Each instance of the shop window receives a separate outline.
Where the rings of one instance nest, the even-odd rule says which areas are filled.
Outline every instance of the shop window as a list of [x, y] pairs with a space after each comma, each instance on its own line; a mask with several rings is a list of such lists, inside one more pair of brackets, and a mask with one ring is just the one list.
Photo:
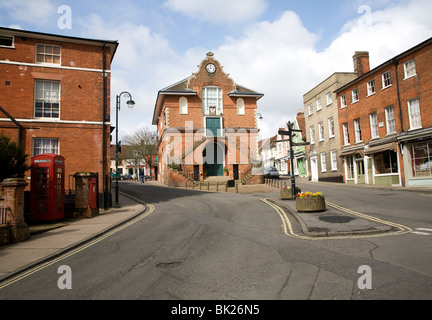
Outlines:
[[398, 173], [397, 157], [397, 153], [393, 151], [389, 150], [383, 152], [377, 153], [374, 156], [375, 175], [376, 174], [385, 174]]
[[414, 145], [411, 148], [411, 160], [413, 173], [413, 177], [432, 177], [432, 142], [427, 143], [423, 143]]

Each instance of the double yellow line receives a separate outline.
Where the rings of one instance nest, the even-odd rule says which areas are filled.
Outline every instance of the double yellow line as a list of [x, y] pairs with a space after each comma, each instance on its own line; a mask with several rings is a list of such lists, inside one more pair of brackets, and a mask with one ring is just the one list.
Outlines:
[[108, 232], [103, 234], [95, 239], [82, 245], [77, 248], [67, 252], [45, 263], [36, 266], [7, 280], [0, 284], [0, 289], [8, 286], [29, 276], [58, 262], [76, 254], [88, 248], [118, 232], [130, 226], [143, 219], [149, 215], [154, 211], [154, 206], [150, 204], [144, 203], [147, 208], [146, 212], [112, 230]]
[[378, 233], [376, 234], [358, 234], [334, 236], [309, 236], [299, 235], [294, 232], [292, 225], [287, 215], [284, 210], [277, 205], [267, 199], [261, 199], [261, 201], [271, 206], [279, 215], [283, 223], [283, 233], [289, 236], [291, 236], [299, 239], [308, 240], [341, 239], [354, 238], [379, 237], [391, 235], [398, 235], [407, 233], [412, 232], [411, 228], [405, 226], [370, 216], [348, 209], [332, 203], [326, 200], [326, 205], [330, 206], [334, 208], [359, 217], [370, 220], [396, 228], [398, 231]]

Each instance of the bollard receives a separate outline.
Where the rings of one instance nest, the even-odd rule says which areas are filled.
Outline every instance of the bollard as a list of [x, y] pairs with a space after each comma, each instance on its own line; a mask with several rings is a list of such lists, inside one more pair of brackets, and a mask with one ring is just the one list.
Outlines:
[[226, 182], [225, 185], [225, 192], [228, 192], [228, 182]]
[[238, 193], [238, 183], [235, 184], [236, 188], [236, 193]]
[[219, 187], [218, 181], [216, 184], [216, 189], [217, 193], [219, 190], [218, 185]]
[[211, 183], [207, 182], [207, 190], [210, 190], [210, 184]]

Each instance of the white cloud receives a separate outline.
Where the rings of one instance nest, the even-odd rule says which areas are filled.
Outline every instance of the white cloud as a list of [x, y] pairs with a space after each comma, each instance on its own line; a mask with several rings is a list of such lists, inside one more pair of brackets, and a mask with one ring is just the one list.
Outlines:
[[[258, 102], [258, 111], [264, 116], [264, 120], [259, 122], [263, 137], [269, 137], [277, 133], [277, 129], [293, 119], [299, 109], [303, 108], [303, 95], [335, 72], [353, 72], [352, 56], [355, 51], [369, 51], [371, 67], [375, 67], [402, 52], [432, 36], [432, 23], [427, 14], [432, 11], [432, 0], [413, 0], [399, 5], [371, 12], [371, 24], [364, 23], [364, 16], [360, 13], [358, 18], [346, 24], [334, 41], [324, 51], [317, 51], [316, 46], [319, 36], [306, 29], [298, 15], [290, 11], [285, 11], [276, 21], [265, 21], [252, 24], [238, 37], [226, 38], [225, 43], [214, 49], [215, 57], [224, 67], [224, 71], [238, 83], [266, 95]], [[169, 41], [146, 26], [127, 23], [119, 25], [110, 25], [97, 16], [92, 16], [87, 22], [87, 28], [92, 36], [97, 35], [102, 38], [119, 40], [120, 45], [113, 64], [112, 99], [117, 94], [125, 90], [131, 92], [136, 103], [134, 110], [122, 109], [120, 116], [120, 130], [122, 134], [133, 132], [139, 124], [146, 123], [148, 128], [155, 129], [151, 124], [156, 97], [159, 90], [188, 76], [197, 70], [197, 66], [206, 56], [207, 48], [193, 47], [184, 52], [176, 52]], [[115, 113], [115, 100], [112, 100], [112, 109]], [[186, 7], [189, 2], [182, 2]]]
[[174, 11], [179, 12], [189, 17], [203, 21], [216, 22], [221, 24], [226, 23], [232, 24], [237, 23], [241, 23], [245, 21], [259, 17], [264, 11], [268, 5], [265, 0], [220, 0], [211, 2], [200, 0], [167, 0], [163, 5]]
[[[4, 0], [0, 2], [0, 9], [7, 11], [10, 16], [14, 19], [18, 21], [30, 23], [38, 25], [46, 23], [50, 19], [52, 20], [56, 13], [56, 8], [52, 5], [50, 0]], [[57, 21], [56, 19], [53, 21]]]
[[[182, 54], [176, 53], [167, 39], [143, 25], [134, 25], [128, 22], [121, 24], [112, 25], [94, 13], [77, 21], [84, 29], [83, 37], [117, 40], [119, 44], [112, 66], [111, 97], [111, 122], [115, 121], [116, 96], [124, 91], [130, 92], [136, 104], [133, 109], [128, 109], [125, 103], [128, 97], [122, 96], [122, 103], [119, 115], [119, 137], [132, 133], [145, 123], [149, 129], [156, 130], [156, 126], [152, 126], [152, 118], [157, 94], [159, 90], [184, 78], [196, 71], [196, 66], [205, 56], [205, 50], [199, 50], [191, 49]], [[202, 51], [199, 58], [198, 51]]]
[[294, 12], [286, 11], [277, 21], [257, 23], [252, 26], [238, 39], [230, 38], [215, 51], [215, 56], [226, 66], [225, 70], [230, 73], [235, 81], [265, 94], [264, 98], [258, 102], [258, 111], [264, 115], [264, 121], [260, 123], [264, 137], [268, 137], [277, 133], [277, 128], [293, 118], [300, 108], [303, 108], [303, 95], [334, 72], [353, 72], [352, 57], [355, 51], [369, 51], [371, 68], [375, 67], [432, 36], [432, 21], [428, 17], [428, 12], [432, 12], [432, 0], [414, 0], [400, 5], [377, 11], [371, 11], [371, 19], [367, 21], [362, 13], [357, 19], [346, 24], [339, 35], [328, 48], [321, 52], [317, 51], [315, 45], [319, 36], [308, 31]]

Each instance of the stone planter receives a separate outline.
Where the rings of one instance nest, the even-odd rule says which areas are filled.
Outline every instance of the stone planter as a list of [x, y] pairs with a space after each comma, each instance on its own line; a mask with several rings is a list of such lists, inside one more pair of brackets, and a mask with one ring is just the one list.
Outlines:
[[319, 198], [296, 198], [296, 210], [300, 212], [315, 212], [324, 211], [326, 208], [325, 204], [325, 200], [324, 196]]
[[[282, 200], [292, 200], [292, 189], [293, 188], [289, 187], [285, 189], [281, 189], [280, 196]], [[301, 193], [301, 189], [300, 188], [296, 187], [296, 194]]]

